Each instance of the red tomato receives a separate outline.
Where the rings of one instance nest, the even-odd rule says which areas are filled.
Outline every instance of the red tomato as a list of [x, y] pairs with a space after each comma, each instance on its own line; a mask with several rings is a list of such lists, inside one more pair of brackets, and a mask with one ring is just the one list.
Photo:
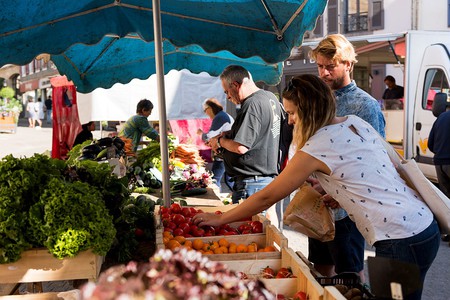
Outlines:
[[190, 208], [187, 207], [183, 207], [181, 210], [181, 214], [186, 217], [191, 217], [191, 213], [192, 215]]
[[219, 215], [223, 214], [223, 212], [219, 210], [215, 211], [216, 216], [217, 215]]
[[197, 237], [201, 237], [205, 235], [205, 231], [201, 228], [198, 228], [198, 226], [196, 229], [191, 232], [193, 236]]
[[163, 219], [162, 221], [163, 227], [168, 227], [168, 223], [171, 221], [168, 219]]
[[275, 276], [275, 271], [271, 268], [269, 266], [265, 267], [262, 271], [261, 274], [263, 278], [274, 278]]
[[252, 234], [253, 233], [252, 230], [248, 229], [246, 229], [242, 231], [241, 234]]
[[192, 234], [194, 234], [192, 233], [198, 229], [198, 226], [194, 224], [192, 224], [191, 223], [189, 232]]
[[253, 221], [252, 223], [251, 221], [252, 232], [255, 233], [262, 233], [263, 231], [263, 224], [261, 222], [257, 221]]
[[180, 236], [184, 235], [184, 233], [183, 229], [179, 228], [175, 228], [173, 231], [173, 235], [176, 236]]
[[277, 294], [277, 298], [275, 299], [279, 300], [283, 300], [287, 298], [282, 294]]
[[182, 223], [185, 223], [186, 221], [185, 217], [181, 214], [177, 214], [173, 215], [172, 221], [176, 224], [178, 225]]
[[168, 227], [166, 227], [165, 226], [164, 231], [169, 231], [167, 232], [173, 233], [173, 229]]
[[169, 221], [171, 222], [168, 222], [167, 227], [172, 229], [173, 230], [178, 227], [177, 226], [174, 222]]
[[207, 226], [204, 226], [200, 227], [206, 231], [204, 232], [209, 232], [213, 234], [211, 235], [215, 235], [215, 231], [214, 227], [206, 225]]
[[160, 211], [161, 215], [166, 214], [164, 213], [169, 213], [169, 209], [168, 208], [163, 206], [163, 207], [160, 208]]
[[233, 231], [228, 231], [223, 234], [228, 236], [229, 235], [237, 235], [239, 234]]
[[192, 216], [196, 214], [197, 212], [197, 210], [195, 208], [191, 207], [189, 208]]
[[283, 267], [282, 269], [281, 267], [277, 273], [276, 278], [290, 278], [292, 275], [292, 271], [290, 269], [286, 268]]
[[177, 214], [181, 212], [181, 207], [178, 203], [175, 203], [171, 204], [170, 208], [172, 212], [172, 213], [176, 213]]
[[307, 300], [307, 296], [305, 292], [300, 291], [298, 292], [295, 294], [294, 293], [293, 300]]
[[225, 234], [229, 232], [225, 229], [223, 228], [219, 230], [218, 234], [221, 235], [227, 235]]
[[179, 223], [178, 228], [182, 229], [185, 234], [189, 233], [190, 231], [190, 224], [186, 222], [180, 224]]
[[252, 229], [252, 227], [248, 224], [242, 224], [236, 229], [241, 233], [246, 230], [247, 230], [251, 231]]
[[165, 213], [161, 215], [161, 218], [164, 219], [169, 219], [170, 220], [172, 216], [168, 213]]

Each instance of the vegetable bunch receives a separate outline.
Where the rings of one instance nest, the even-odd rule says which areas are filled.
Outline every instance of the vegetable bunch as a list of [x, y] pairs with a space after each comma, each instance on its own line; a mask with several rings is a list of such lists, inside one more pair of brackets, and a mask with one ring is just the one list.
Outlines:
[[112, 213], [120, 214], [120, 204], [129, 194], [122, 191], [127, 189], [113, 176], [109, 167], [91, 161], [77, 166], [68, 166], [65, 161], [53, 159], [43, 155], [36, 154], [29, 158], [16, 158], [10, 155], [0, 159], [0, 263], [11, 263], [18, 260], [22, 252], [31, 248], [46, 246], [56, 256], [60, 258], [74, 256], [79, 252], [91, 248], [96, 254], [105, 255], [109, 249], [115, 236], [115, 232]]
[[65, 257], [72, 257], [82, 251], [90, 249], [95, 253], [104, 256], [108, 251], [114, 239], [116, 232], [112, 221], [112, 217], [109, 213], [99, 191], [95, 188], [86, 183], [80, 182], [69, 183], [62, 180], [54, 178], [49, 181], [46, 188], [37, 203], [31, 207], [28, 217], [30, 227], [28, 227], [27, 233], [30, 240], [36, 245], [42, 245], [48, 248], [51, 253], [55, 256], [61, 259]]

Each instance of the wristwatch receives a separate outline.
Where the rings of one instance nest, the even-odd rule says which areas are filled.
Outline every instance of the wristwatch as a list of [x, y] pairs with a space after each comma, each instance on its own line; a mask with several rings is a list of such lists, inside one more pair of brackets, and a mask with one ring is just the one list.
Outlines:
[[221, 144], [220, 146], [220, 141], [221, 137], [218, 137], [217, 142], [217, 144], [218, 148], [222, 148]]

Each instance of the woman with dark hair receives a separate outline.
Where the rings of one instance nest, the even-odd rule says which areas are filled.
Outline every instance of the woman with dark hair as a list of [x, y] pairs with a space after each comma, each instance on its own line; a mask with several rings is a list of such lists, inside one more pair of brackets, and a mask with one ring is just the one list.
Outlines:
[[[336, 103], [334, 94], [328, 85], [318, 77], [313, 75], [300, 75], [292, 79], [282, 95], [285, 109], [289, 117], [289, 123], [294, 125], [294, 140], [297, 149], [295, 154], [286, 167], [268, 186], [252, 195], [235, 208], [221, 215], [203, 213], [193, 216], [193, 222], [199, 226], [209, 225], [216, 226], [237, 221], [262, 212], [291, 193], [304, 183], [312, 174], [316, 176], [322, 188], [332, 199], [328, 199], [329, 205], [336, 207], [340, 206], [346, 210], [367, 242], [375, 247], [376, 256], [397, 260], [416, 265], [420, 272], [420, 278], [423, 284], [427, 272], [436, 256], [440, 242], [440, 232], [432, 213], [418, 193], [407, 185], [395, 168], [388, 155], [380, 136], [371, 125], [355, 115], [336, 117]], [[404, 299], [421, 299], [422, 286], [418, 286], [414, 294], [404, 295]]]
[[82, 131], [77, 135], [75, 140], [73, 146], [75, 146], [84, 142], [88, 140], [93, 140], [93, 136], [92, 131], [96, 130], [95, 129], [95, 122], [91, 121], [82, 125]]
[[149, 124], [148, 117], [152, 113], [153, 105], [151, 101], [146, 99], [143, 99], [138, 102], [136, 112], [137, 114], [133, 116], [127, 120], [119, 134], [119, 136], [123, 136], [132, 140], [133, 147], [133, 151], [136, 151], [143, 135], [148, 137], [159, 142], [159, 133]]
[[[210, 129], [206, 134], [202, 129], [197, 129], [197, 134], [201, 135], [204, 142], [208, 145], [209, 139], [210, 139], [219, 135], [223, 132], [230, 130], [234, 120], [230, 115], [223, 111], [223, 107], [217, 99], [213, 98], [209, 98], [205, 100], [203, 106], [203, 110], [205, 114], [212, 119], [212, 123]], [[221, 187], [221, 180], [225, 172], [225, 168], [223, 159], [216, 155], [213, 155], [213, 164], [212, 168], [213, 178], [218, 186]]]

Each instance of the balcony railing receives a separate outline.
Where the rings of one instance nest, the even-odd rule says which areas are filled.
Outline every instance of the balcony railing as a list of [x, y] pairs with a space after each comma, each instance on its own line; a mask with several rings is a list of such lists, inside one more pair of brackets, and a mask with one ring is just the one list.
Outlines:
[[346, 31], [347, 33], [351, 32], [368, 31], [368, 23], [369, 19], [367, 13], [361, 13], [357, 14], [347, 14]]

